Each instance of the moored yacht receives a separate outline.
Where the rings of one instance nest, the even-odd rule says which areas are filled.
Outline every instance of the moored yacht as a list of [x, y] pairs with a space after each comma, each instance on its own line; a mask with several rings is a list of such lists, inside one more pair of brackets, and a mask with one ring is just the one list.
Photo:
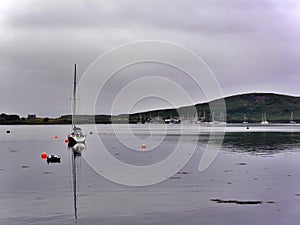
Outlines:
[[77, 84], [76, 69], [76, 65], [75, 63], [74, 74], [73, 90], [73, 94], [72, 117], [72, 127], [71, 134], [68, 135], [69, 146], [70, 145], [72, 146], [78, 143], [84, 143], [86, 139], [86, 135], [83, 134], [82, 129], [76, 126], [75, 124], [76, 106], [76, 92]]

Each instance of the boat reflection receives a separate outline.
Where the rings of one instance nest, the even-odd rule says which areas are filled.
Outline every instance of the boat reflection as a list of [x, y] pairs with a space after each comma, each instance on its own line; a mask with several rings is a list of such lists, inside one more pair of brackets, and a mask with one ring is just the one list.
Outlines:
[[86, 147], [85, 144], [81, 143], [79, 143], [70, 148], [72, 149], [71, 153], [72, 163], [72, 177], [73, 195], [74, 214], [76, 221], [78, 217], [77, 210], [77, 173], [79, 169], [80, 171], [80, 167], [78, 167], [78, 160], [81, 160], [81, 156], [82, 152], [85, 148]]
[[223, 142], [223, 149], [228, 151], [237, 152], [245, 152], [250, 154], [269, 155], [285, 152], [299, 151], [300, 147], [300, 133], [286, 132], [245, 132], [241, 133], [226, 133]]
[[74, 155], [79, 156], [81, 156], [81, 153], [86, 147], [84, 143], [79, 143], [75, 144], [72, 148], [72, 152], [73, 150]]

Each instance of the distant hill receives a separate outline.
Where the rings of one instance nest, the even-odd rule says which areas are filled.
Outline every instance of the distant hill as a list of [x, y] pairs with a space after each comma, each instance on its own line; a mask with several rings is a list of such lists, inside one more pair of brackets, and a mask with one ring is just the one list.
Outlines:
[[[226, 118], [228, 123], [239, 123], [243, 122], [245, 113], [248, 123], [256, 123], [261, 122], [262, 113], [266, 112], [268, 121], [272, 123], [286, 123], [290, 121], [291, 112], [293, 112], [295, 122], [300, 123], [300, 97], [296, 97], [285, 95], [269, 93], [252, 93], [246, 94], [236, 95], [224, 98], [226, 106], [226, 112], [217, 112], [219, 114], [214, 116], [216, 120], [220, 120], [221, 116], [225, 117], [225, 113], [226, 113]], [[189, 119], [194, 119], [195, 115], [191, 115], [191, 106], [186, 106], [176, 109], [170, 109], [156, 110], [126, 115], [111, 116], [107, 115], [96, 115], [95, 119], [96, 123], [109, 123], [113, 120], [114, 123], [133, 123], [150, 121], [151, 118], [159, 118], [163, 120], [171, 117], [175, 118], [179, 118], [178, 111], [182, 115]], [[71, 124], [71, 115], [65, 115], [58, 118], [21, 118], [17, 115], [7, 115], [3, 113], [0, 116], [0, 124]], [[205, 121], [210, 121], [211, 119], [212, 112], [210, 112], [209, 103], [203, 103], [195, 105], [199, 118], [205, 116]], [[81, 123], [92, 123], [94, 116], [90, 115], [81, 115], [80, 118]], [[214, 100], [214, 102], [218, 102], [220, 100]]]
[[[289, 122], [292, 111], [294, 115], [294, 121], [300, 122], [300, 97], [296, 97], [278, 94], [268, 93], [251, 93], [249, 94], [244, 94], [231, 96], [224, 98], [226, 106], [227, 122], [232, 123], [239, 123], [243, 122], [245, 113], [248, 122], [252, 123], [256, 123], [261, 122], [262, 113], [266, 112], [268, 121], [273, 123], [278, 122]], [[175, 109], [167, 109], [163, 110], [156, 110], [154, 111], [141, 113], [141, 118], [148, 117], [151, 113], [152, 117], [157, 116], [161, 117], [163, 119], [169, 118], [171, 114], [174, 117], [179, 116]], [[203, 116], [205, 110], [206, 113], [206, 120], [209, 121], [211, 112], [210, 111], [208, 102], [195, 105], [199, 116]], [[187, 113], [192, 110], [188, 107], [182, 107], [178, 109], [182, 112], [186, 111]], [[137, 120], [140, 114], [133, 114], [132, 116]], [[194, 115], [190, 115], [191, 118]], [[216, 116], [218, 119], [219, 115]]]
[[225, 98], [227, 114], [227, 118], [228, 122], [239, 122], [243, 121], [244, 112], [249, 122], [260, 122], [262, 117], [262, 113], [265, 112], [267, 113], [267, 120], [271, 122], [287, 122], [290, 120], [291, 112], [293, 112], [295, 121], [300, 122], [300, 98], [291, 96], [269, 93], [253, 93], [247, 94], [237, 95]]

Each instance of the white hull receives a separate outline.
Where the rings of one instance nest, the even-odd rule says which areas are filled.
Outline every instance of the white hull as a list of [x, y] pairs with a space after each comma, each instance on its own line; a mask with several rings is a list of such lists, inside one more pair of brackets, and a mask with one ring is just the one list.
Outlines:
[[261, 124], [264, 125], [268, 125], [270, 123], [267, 121], [262, 121]]
[[290, 120], [290, 124], [296, 124], [296, 122], [294, 120], [293, 115], [293, 111], [291, 114]]
[[74, 135], [69, 135], [68, 138], [69, 142], [78, 143], [85, 143], [86, 137], [85, 135], [76, 135], [72, 134]]
[[263, 115], [262, 113], [262, 120], [261, 125], [268, 125], [269, 123], [267, 120], [266, 111]]

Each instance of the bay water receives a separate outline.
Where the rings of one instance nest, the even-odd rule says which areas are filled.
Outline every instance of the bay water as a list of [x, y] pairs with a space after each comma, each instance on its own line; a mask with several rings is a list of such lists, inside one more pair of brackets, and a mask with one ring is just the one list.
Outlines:
[[[223, 128], [200, 125], [141, 125], [113, 125], [81, 126], [87, 135], [86, 145], [80, 149], [80, 154], [74, 155], [75, 150], [67, 146], [65, 140], [70, 130], [70, 126], [61, 125], [45, 126], [0, 126], [0, 147], [1, 151], [0, 166], [0, 224], [121, 224], [171, 224], [288, 224], [300, 224], [300, 126], [279, 124], [266, 126], [254, 125], [227, 125]], [[117, 180], [110, 180], [104, 172], [89, 163], [89, 155], [103, 147], [111, 157], [136, 169], [157, 165], [173, 153], [180, 142], [192, 143], [193, 151], [189, 152], [191, 157], [175, 173], [149, 185], [125, 185]], [[222, 145], [207, 169], [199, 172], [199, 162], [203, 157], [211, 138], [222, 138]], [[62, 163], [48, 163], [40, 157], [42, 152], [59, 155]], [[111, 169], [116, 174], [124, 174], [112, 165]], [[166, 171], [157, 170], [157, 177]], [[105, 159], [101, 158], [98, 163], [105, 164]], [[126, 182], [126, 176], [118, 178]], [[147, 174], [142, 178], [147, 181]], [[212, 132], [218, 134], [212, 137]], [[185, 129], [184, 135], [181, 129]]]

